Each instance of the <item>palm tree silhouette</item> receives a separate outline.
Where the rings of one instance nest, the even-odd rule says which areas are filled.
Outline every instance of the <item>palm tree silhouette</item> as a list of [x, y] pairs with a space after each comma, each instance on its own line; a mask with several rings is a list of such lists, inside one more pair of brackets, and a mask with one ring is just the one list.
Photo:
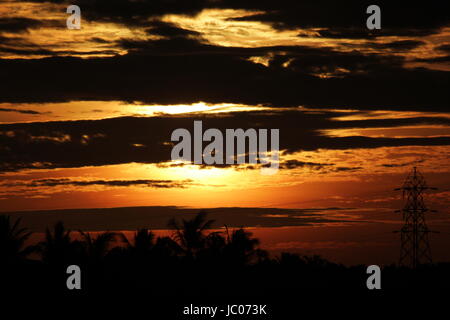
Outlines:
[[57, 267], [61, 267], [67, 265], [71, 262], [78, 261], [79, 255], [79, 242], [71, 240], [71, 230], [66, 230], [62, 221], [58, 221], [54, 226], [52, 231], [47, 227], [45, 234], [45, 240], [39, 243], [39, 249], [44, 263]]
[[193, 219], [189, 220], [182, 220], [182, 224], [180, 226], [175, 219], [171, 219], [167, 225], [171, 228], [176, 230], [173, 236], [175, 241], [178, 243], [181, 249], [186, 256], [192, 257], [196, 255], [200, 250], [205, 248], [207, 236], [204, 232], [209, 229], [214, 222], [214, 220], [206, 220], [206, 212], [199, 212]]
[[122, 240], [126, 245], [127, 249], [134, 254], [141, 255], [147, 255], [151, 253], [155, 246], [155, 236], [153, 232], [147, 229], [143, 228], [144, 229], [139, 229], [135, 232], [132, 244], [122, 233], [120, 236]]
[[118, 234], [111, 232], [104, 232], [98, 235], [95, 239], [91, 237], [91, 234], [87, 232], [79, 231], [83, 239], [82, 245], [84, 249], [84, 254], [87, 259], [89, 263], [97, 263], [103, 259], [107, 255], [111, 242], [115, 241]]
[[91, 237], [91, 233], [87, 232], [79, 231], [82, 239], [79, 243], [81, 250], [81, 263], [85, 272], [84, 283], [85, 289], [94, 291], [98, 290], [102, 290], [102, 288], [108, 288], [108, 283], [107, 279], [109, 274], [109, 270], [107, 261], [107, 257], [110, 252], [110, 247], [112, 242], [116, 240], [117, 234], [112, 232], [104, 232], [99, 234], [95, 237]]
[[38, 247], [45, 267], [47, 283], [49, 288], [53, 290], [66, 290], [66, 270], [69, 265], [81, 265], [81, 250], [80, 243], [71, 239], [71, 231], [66, 229], [61, 221], [59, 221], [54, 225], [52, 229], [46, 227], [45, 239], [39, 243]]
[[227, 235], [227, 239], [226, 244], [224, 251], [226, 257], [229, 262], [235, 264], [243, 266], [251, 262], [253, 262], [254, 258], [258, 258], [266, 256], [265, 251], [258, 249], [259, 241], [257, 238], [252, 238], [252, 233], [241, 228], [233, 231], [231, 235]]
[[28, 232], [26, 228], [20, 228], [21, 218], [17, 219], [13, 225], [11, 222], [10, 216], [0, 215], [0, 253], [1, 261], [8, 265], [14, 263], [22, 261], [26, 259], [28, 255], [36, 251], [36, 246], [25, 246], [25, 242], [28, 240], [32, 233], [33, 232]]

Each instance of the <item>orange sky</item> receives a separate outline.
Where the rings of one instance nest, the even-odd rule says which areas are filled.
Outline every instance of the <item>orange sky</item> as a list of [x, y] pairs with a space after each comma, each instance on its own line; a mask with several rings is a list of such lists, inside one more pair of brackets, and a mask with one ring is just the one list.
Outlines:
[[[168, 76], [169, 82], [167, 88], [169, 99], [186, 96], [184, 103], [168, 103], [166, 94], [162, 96], [160, 103], [150, 103], [146, 92], [155, 84], [144, 86], [141, 100], [135, 98], [134, 85], [129, 85], [126, 76], [122, 87], [131, 91], [128, 99], [116, 98], [117, 89], [100, 90], [96, 97], [89, 90], [101, 86], [101, 82], [88, 84], [81, 93], [55, 91], [52, 99], [40, 98], [37, 92], [24, 91], [20, 97], [0, 99], [0, 152], [17, 152], [9, 156], [17, 167], [0, 172], [0, 211], [10, 211], [147, 206], [174, 206], [198, 208], [233, 207], [277, 208], [347, 208], [347, 212], [331, 211], [327, 215], [347, 220], [339, 224], [313, 227], [259, 228], [254, 230], [271, 250], [317, 251], [331, 258], [357, 263], [353, 255], [369, 257], [360, 237], [372, 230], [376, 233], [387, 232], [398, 225], [399, 218], [392, 213], [402, 205], [401, 196], [392, 190], [401, 185], [412, 166], [418, 166], [430, 184], [438, 187], [427, 198], [429, 206], [440, 211], [429, 223], [449, 232], [450, 176], [450, 147], [446, 141], [450, 136], [450, 114], [440, 106], [429, 109], [395, 105], [396, 100], [387, 95], [386, 106], [368, 103], [360, 107], [354, 104], [339, 108], [310, 101], [325, 96], [329, 92], [313, 93], [299, 86], [290, 97], [306, 93], [308, 103], [237, 103], [239, 93], [249, 93], [247, 89], [233, 91], [228, 98], [215, 98], [217, 87], [207, 85], [214, 80], [227, 82], [228, 78], [210, 79], [193, 66], [187, 82], [198, 72], [206, 93], [199, 89], [198, 98], [189, 90], [174, 90], [169, 85], [179, 82], [180, 75]], [[307, 80], [337, 81], [348, 76], [365, 74], [366, 69], [386, 58], [402, 62], [394, 66], [406, 72], [436, 72], [439, 76], [450, 71], [445, 48], [450, 42], [450, 25], [423, 35], [409, 34], [388, 34], [375, 37], [324, 37], [321, 32], [328, 31], [326, 27], [283, 27], [253, 18], [265, 11], [233, 8], [206, 8], [195, 14], [168, 13], [145, 18], [143, 26], [116, 18], [83, 19], [81, 30], [69, 31], [65, 28], [66, 3], [5, 1], [0, 4], [0, 22], [10, 27], [0, 31], [0, 63], [23, 63], [27, 60], [38, 63], [47, 59], [74, 57], [83, 58], [80, 63], [140, 56], [141, 45], [180, 39], [176, 32], [173, 40], [158, 31], [155, 22], [182, 32], [185, 43], [198, 42], [192, 51], [215, 48], [210, 55], [214, 57], [224, 52], [242, 56], [232, 61], [263, 73], [254, 80], [264, 79], [276, 68], [274, 77], [285, 72], [304, 72], [307, 68], [300, 63], [331, 53], [343, 59], [342, 65], [308, 68]], [[33, 145], [62, 146], [78, 143], [88, 145], [110, 138], [103, 133], [76, 135], [68, 129], [84, 120], [96, 121], [126, 117], [171, 120], [208, 116], [214, 119], [230, 116], [240, 119], [249, 114], [277, 115], [284, 112], [307, 117], [317, 115], [318, 127], [296, 127], [300, 141], [306, 130], [322, 141], [348, 141], [371, 138], [390, 142], [378, 146], [336, 147], [299, 148], [295, 150], [283, 149], [279, 164], [286, 164], [274, 176], [265, 176], [247, 166], [205, 168], [190, 164], [176, 166], [169, 161], [120, 161], [95, 165], [55, 165], [34, 159], [26, 153]], [[379, 239], [367, 244], [376, 258], [383, 257], [384, 262], [395, 258], [392, 234], [388, 242]], [[32, 125], [44, 127], [60, 120], [60, 130], [42, 133]], [[344, 57], [356, 55], [369, 59], [368, 64], [348, 62]], [[183, 57], [185, 52], [161, 52], [154, 56]], [[446, 240], [441, 239], [437, 251], [440, 258], [449, 259], [442, 249]], [[46, 77], [43, 73], [22, 76], [35, 79], [37, 85]], [[82, 76], [84, 82], [101, 75], [93, 72]], [[45, 87], [50, 88], [67, 80], [57, 78]], [[169, 143], [168, 136], [154, 138], [162, 145]], [[115, 183], [135, 180], [158, 181], [152, 183]], [[255, 85], [254, 94], [258, 98], [266, 93]], [[138, 142], [131, 144], [134, 149], [147, 148], [145, 144]], [[429, 139], [430, 143], [413, 143], [411, 139]], [[404, 45], [413, 43], [411, 47], [390, 47], [391, 43]], [[23, 20], [31, 24], [21, 30], [20, 24]], [[129, 128], [116, 127], [126, 136]], [[240, 75], [236, 74], [232, 82], [240, 83]], [[303, 57], [305, 48], [314, 52]], [[361, 222], [360, 227], [354, 227], [354, 221]], [[296, 161], [302, 165], [287, 166]], [[116, 146], [111, 142], [111, 155]], [[376, 87], [372, 95], [379, 97]], [[20, 161], [27, 163], [22, 169]]]

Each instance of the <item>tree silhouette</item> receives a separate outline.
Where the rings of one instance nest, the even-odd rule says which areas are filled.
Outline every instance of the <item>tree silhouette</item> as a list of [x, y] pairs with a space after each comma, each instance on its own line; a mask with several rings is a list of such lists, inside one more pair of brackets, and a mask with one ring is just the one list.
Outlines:
[[39, 250], [41, 254], [43, 262], [56, 268], [60, 268], [79, 261], [80, 257], [80, 249], [79, 242], [71, 240], [71, 230], [66, 230], [64, 226], [63, 222], [59, 221], [54, 225], [53, 230], [46, 228], [45, 236], [45, 240], [39, 243]]
[[173, 236], [175, 241], [178, 243], [181, 249], [187, 257], [194, 257], [200, 250], [205, 248], [207, 234], [206, 236], [205, 231], [209, 229], [214, 222], [214, 220], [206, 220], [206, 213], [200, 211], [193, 219], [189, 220], [183, 219], [180, 226], [175, 219], [171, 219], [168, 224], [170, 228], [175, 229], [175, 232]]
[[79, 242], [71, 239], [71, 231], [65, 229], [63, 222], [59, 221], [51, 229], [47, 227], [44, 240], [40, 242], [38, 246], [46, 272], [46, 282], [51, 290], [65, 290], [66, 288], [65, 282], [66, 276], [66, 270], [69, 265], [81, 265], [81, 247]]
[[232, 232], [231, 236], [228, 235], [226, 245], [224, 250], [227, 260], [232, 264], [236, 264], [242, 266], [252, 262], [257, 258], [265, 256], [265, 252], [261, 250], [257, 249], [260, 241], [256, 238], [252, 238], [252, 233], [244, 230], [245, 229], [241, 228]]
[[108, 283], [107, 278], [110, 277], [108, 265], [105, 258], [109, 255], [111, 243], [115, 241], [118, 234], [111, 232], [103, 232], [94, 237], [93, 238], [89, 232], [78, 231], [83, 239], [79, 242], [81, 249], [82, 265], [85, 271], [84, 286], [89, 288], [91, 290], [97, 290], [105, 287]]
[[84, 250], [84, 255], [88, 262], [89, 263], [96, 263], [100, 261], [107, 255], [111, 242], [115, 241], [116, 237], [117, 237], [117, 233], [109, 232], [104, 232], [100, 234], [96, 237], [92, 238], [90, 233], [86, 233], [82, 231], [79, 231], [84, 241], [81, 244]]
[[25, 260], [28, 256], [30, 254], [37, 250], [35, 246], [25, 246], [26, 241], [28, 240], [32, 233], [33, 232], [28, 232], [26, 228], [20, 228], [21, 219], [20, 218], [15, 221], [15, 223], [11, 223], [10, 216], [0, 215], [0, 255], [1, 261], [8, 265], [9, 264], [13, 264]]
[[[182, 295], [191, 296], [208, 294], [243, 295], [250, 296], [268, 292], [282, 293], [297, 292], [302, 288], [353, 288], [366, 290], [365, 282], [360, 280], [367, 275], [365, 266], [348, 267], [331, 262], [316, 255], [304, 255], [293, 253], [284, 253], [274, 258], [269, 257], [266, 251], [259, 248], [259, 240], [243, 228], [222, 232], [210, 232], [213, 220], [208, 220], [205, 213], [201, 212], [192, 218], [178, 222], [173, 219], [168, 223], [174, 230], [172, 236], [158, 237], [147, 228], [136, 230], [133, 238], [129, 240], [121, 233], [105, 232], [96, 234], [80, 231], [80, 240], [73, 240], [71, 231], [66, 229], [61, 221], [46, 229], [45, 239], [38, 245], [42, 260], [26, 259], [34, 249], [25, 245], [31, 233], [20, 227], [20, 219], [14, 222], [7, 216], [0, 216], [0, 286], [9, 290], [37, 288], [42, 291], [67, 293], [67, 266], [74, 264], [80, 266], [82, 273], [82, 295], [86, 292], [111, 292], [115, 289], [119, 292], [140, 291], [151, 297]], [[450, 264], [441, 264], [415, 270], [393, 266], [383, 268], [383, 277], [391, 288], [412, 287], [411, 283], [420, 288], [433, 287], [445, 288], [450, 285], [447, 277]], [[218, 280], [225, 285], [212, 290], [211, 283]], [[121, 245], [113, 245], [114, 240], [122, 239]]]
[[133, 242], [131, 242], [122, 234], [120, 234], [123, 242], [125, 243], [128, 250], [134, 254], [144, 256], [142, 255], [147, 255], [151, 253], [155, 246], [155, 237], [154, 233], [147, 229], [143, 228], [136, 231], [133, 238]]

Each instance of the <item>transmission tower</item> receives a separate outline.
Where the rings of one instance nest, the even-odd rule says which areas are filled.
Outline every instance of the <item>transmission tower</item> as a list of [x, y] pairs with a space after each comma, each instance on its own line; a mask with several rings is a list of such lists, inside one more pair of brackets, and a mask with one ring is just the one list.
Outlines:
[[427, 227], [424, 213], [430, 211], [426, 207], [423, 197], [423, 191], [436, 188], [428, 187], [424, 178], [418, 171], [415, 166], [407, 177], [402, 187], [394, 190], [403, 190], [403, 197], [405, 204], [402, 210], [396, 212], [402, 212], [403, 216], [404, 224], [400, 231], [401, 237], [401, 242], [400, 265], [415, 268], [421, 264], [432, 263], [431, 253], [428, 235], [431, 231]]

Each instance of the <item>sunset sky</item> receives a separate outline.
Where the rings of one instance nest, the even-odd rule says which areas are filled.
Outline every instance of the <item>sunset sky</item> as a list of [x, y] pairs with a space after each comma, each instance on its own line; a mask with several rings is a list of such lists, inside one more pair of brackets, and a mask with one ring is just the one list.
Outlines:
[[[414, 165], [437, 190], [430, 191], [426, 199], [429, 207], [438, 211], [427, 216], [430, 227], [442, 233], [430, 236], [435, 260], [450, 261], [450, 111], [450, 6], [448, 1], [428, 1], [426, 6], [409, 1], [378, 1], [382, 14], [382, 30], [366, 29], [368, 1], [305, 1], [195, 0], [191, 1], [147, 0], [0, 1], [0, 212], [26, 211], [12, 215], [24, 217], [24, 224], [39, 233], [49, 224], [61, 219], [71, 228], [95, 231], [110, 230], [132, 230], [141, 227], [163, 230], [169, 218], [189, 216], [203, 208], [217, 221], [215, 226], [248, 227], [262, 240], [262, 247], [277, 252], [284, 250], [319, 254], [343, 263], [392, 263], [399, 257], [399, 235], [391, 232], [401, 227], [401, 216], [393, 212], [402, 206], [401, 193], [396, 191]], [[274, 175], [262, 175], [257, 165], [207, 166], [171, 161], [171, 132], [179, 127], [192, 130], [194, 120], [203, 120], [203, 128], [255, 128], [280, 129], [280, 170]], [[68, 30], [66, 8], [72, 3], [81, 7], [81, 30]], [[150, 207], [146, 208], [114, 209], [121, 207]]]

